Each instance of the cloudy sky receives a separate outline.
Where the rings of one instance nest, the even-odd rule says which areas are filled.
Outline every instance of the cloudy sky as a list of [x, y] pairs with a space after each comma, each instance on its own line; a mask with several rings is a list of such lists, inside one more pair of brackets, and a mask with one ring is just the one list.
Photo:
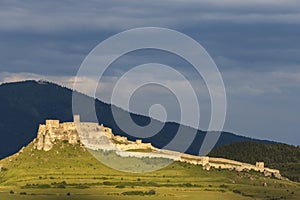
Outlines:
[[[46, 79], [71, 87], [75, 76], [82, 62], [87, 55], [98, 43], [115, 34], [133, 28], [149, 26], [170, 28], [182, 32], [199, 42], [213, 58], [221, 73], [226, 87], [228, 103], [226, 120], [224, 130], [232, 131], [241, 135], [278, 141], [300, 145], [300, 38], [300, 2], [296, 0], [266, 0], [262, 1], [256, 0], [163, 0], [144, 1], [138, 0], [118, 1], [114, 0], [108, 1], [89, 0], [85, 1], [58, 0], [43, 2], [30, 0], [26, 1], [8, 0], [1, 0], [0, 7], [0, 82], [7, 82], [28, 79]], [[188, 64], [168, 53], [148, 50], [141, 52], [136, 52], [119, 59], [106, 74], [102, 81], [97, 97], [105, 101], [109, 101], [108, 97], [117, 79], [132, 66], [155, 61], [170, 65], [184, 74], [192, 76], [193, 72]], [[146, 88], [144, 93], [136, 94], [136, 98], [134, 111], [143, 113], [147, 113], [144, 106], [149, 104], [146, 94], [150, 94], [167, 106], [169, 120], [178, 120], [175, 107], [177, 102], [168, 99], [173, 95], [153, 88]], [[201, 128], [205, 129], [210, 113], [209, 97], [202, 81], [194, 82], [201, 108]], [[90, 81], [87, 77], [80, 77], [83, 85], [87, 88]], [[157, 77], [157, 72], [149, 72], [139, 75]], [[175, 80], [171, 80], [175, 84], [179, 84]]]

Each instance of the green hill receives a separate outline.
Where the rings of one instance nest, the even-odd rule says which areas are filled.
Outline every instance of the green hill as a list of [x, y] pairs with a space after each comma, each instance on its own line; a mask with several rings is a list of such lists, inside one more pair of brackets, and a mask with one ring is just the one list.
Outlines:
[[[250, 172], [238, 172], [234, 171], [213, 169], [209, 171], [203, 170], [201, 166], [197, 166], [176, 162], [163, 169], [149, 173], [127, 173], [116, 171], [105, 166], [97, 160], [87, 151], [79, 145], [71, 145], [60, 141], [48, 152], [33, 149], [33, 143], [31, 143], [19, 153], [0, 161], [3, 166], [0, 175], [0, 199], [10, 199], [14, 200], [23, 199], [76, 199], [90, 200], [97, 199], [141, 199], [141, 197], [148, 199], [198, 199], [260, 199], [300, 199], [300, 184], [294, 182], [265, 177], [260, 173]], [[135, 158], [127, 158], [136, 163]]]
[[300, 147], [297, 147], [285, 144], [265, 144], [256, 142], [246, 141], [244, 142], [237, 142], [217, 148], [213, 149], [213, 151], [208, 155], [212, 156], [221, 157], [249, 163], [253, 164], [257, 161], [263, 161], [267, 167], [274, 168], [280, 170], [281, 174], [291, 180], [300, 182]]

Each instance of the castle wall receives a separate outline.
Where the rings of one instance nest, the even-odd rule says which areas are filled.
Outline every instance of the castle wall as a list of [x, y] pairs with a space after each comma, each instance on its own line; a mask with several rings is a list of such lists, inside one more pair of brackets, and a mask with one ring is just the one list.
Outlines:
[[243, 165], [244, 163], [232, 160], [221, 158], [217, 158], [211, 157], [209, 158], [211, 162], [226, 163], [234, 165]]
[[116, 146], [124, 151], [132, 149], [153, 149], [153, 145], [152, 147], [151, 143], [147, 143], [139, 144], [135, 143], [133, 144], [117, 144]]

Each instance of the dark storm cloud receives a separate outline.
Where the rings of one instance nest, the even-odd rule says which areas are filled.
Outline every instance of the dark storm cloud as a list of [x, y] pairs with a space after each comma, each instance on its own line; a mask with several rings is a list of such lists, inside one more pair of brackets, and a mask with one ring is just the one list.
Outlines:
[[[298, 39], [300, 32], [298, 25], [300, 21], [299, 12], [300, 4], [296, 1], [263, 1], [191, 1], [142, 1], [133, 0], [129, 1], [104, 1], [100, 3], [96, 1], [49, 1], [41, 3], [37, 1], [0, 1], [0, 28], [1, 32], [0, 39], [1, 67], [3, 71], [24, 71], [25, 66], [27, 71], [35, 73], [66, 74], [74, 74], [85, 56], [94, 46], [111, 35], [130, 28], [142, 26], [162, 26], [177, 29], [200, 41], [217, 62], [221, 68], [234, 67], [252, 69], [265, 69], [275, 67], [281, 67], [277, 63], [284, 63], [286, 67], [299, 62], [299, 49], [300, 43]], [[251, 61], [255, 61], [254, 65], [248, 66]], [[266, 63], [271, 60], [276, 64]]]
[[[1, 0], [0, 8], [0, 81], [19, 80], [23, 78], [37, 78], [39, 75], [66, 85], [72, 83], [73, 77], [86, 55], [100, 42], [112, 35], [124, 30], [136, 27], [151, 26], [160, 26], [177, 30], [190, 36], [202, 44], [215, 61], [222, 73], [228, 94], [229, 103], [229, 111], [225, 128], [241, 133], [246, 135], [283, 141], [300, 145], [300, 135], [296, 141], [294, 132], [300, 130], [294, 118], [299, 118], [300, 109], [295, 99], [299, 99], [300, 61], [300, 2], [296, 0], [226, 0], [222, 1], [212, 0], [157, 0], [149, 1], [135, 0], [123, 1], [119, 0], [103, 1], [90, 0], [86, 1], [73, 0], [35, 1]], [[188, 75], [193, 73], [187, 64], [178, 59], [174, 59], [172, 55], [162, 55], [146, 52], [131, 54], [117, 62], [114, 69], [106, 74], [107, 80], [112, 79], [121, 74], [131, 65], [148, 61], [152, 59], [167, 63], [183, 71]], [[286, 135], [282, 136], [283, 129], [286, 129]]]

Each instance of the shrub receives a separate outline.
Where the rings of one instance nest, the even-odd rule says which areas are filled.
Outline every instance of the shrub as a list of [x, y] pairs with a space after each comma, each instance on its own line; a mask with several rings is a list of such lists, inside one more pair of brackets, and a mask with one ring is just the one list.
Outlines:
[[228, 186], [224, 184], [223, 184], [218, 187], [222, 188], [228, 188]]
[[142, 195], [146, 194], [142, 191], [127, 191], [122, 193], [124, 195]]
[[236, 189], [232, 191], [235, 193], [240, 194], [241, 194], [241, 191]]
[[38, 185], [37, 188], [44, 189], [52, 187], [48, 184], [40, 184], [42, 185]]
[[110, 185], [115, 185], [115, 183], [107, 181], [105, 181], [104, 180], [103, 185], [107, 185], [112, 186]]
[[117, 188], [125, 188], [125, 185], [124, 184], [120, 184], [115, 187]]
[[20, 192], [20, 195], [27, 195], [27, 193], [25, 192]]
[[7, 171], [8, 169], [9, 168], [3, 167], [2, 167], [0, 171]]
[[55, 186], [58, 188], [62, 188], [62, 189], [67, 187], [63, 184], [61, 183], [59, 183]]
[[14, 194], [14, 191], [12, 190], [8, 193], [13, 194]]
[[147, 194], [148, 195], [155, 195], [156, 193], [156, 191], [152, 189], [148, 191]]
[[190, 183], [186, 183], [184, 184], [183, 185], [183, 186], [187, 187], [191, 187], [194, 186]]
[[79, 184], [81, 185], [76, 186], [76, 188], [81, 189], [85, 189], [90, 188], [88, 185], [84, 184]]
[[156, 193], [156, 191], [152, 189], [153, 190], [145, 191], [147, 192], [141, 191], [128, 191], [121, 193], [124, 195], [142, 195], [140, 196], [149, 195], [155, 195]]

